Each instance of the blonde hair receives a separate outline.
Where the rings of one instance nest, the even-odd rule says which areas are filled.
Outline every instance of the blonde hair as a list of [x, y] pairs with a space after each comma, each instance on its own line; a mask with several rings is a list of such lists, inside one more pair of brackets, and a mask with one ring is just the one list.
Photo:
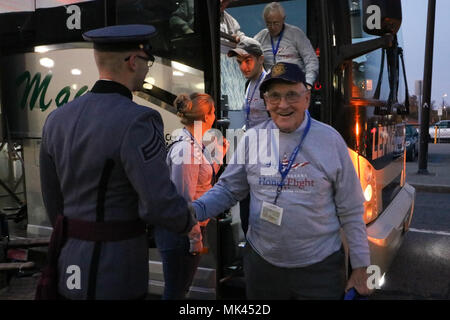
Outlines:
[[181, 118], [181, 123], [185, 125], [192, 125], [196, 121], [205, 121], [205, 116], [211, 112], [214, 106], [214, 102], [211, 96], [207, 94], [199, 93], [193, 93], [189, 95], [187, 94], [182, 94], [178, 95], [173, 104], [177, 111], [177, 116]]
[[95, 60], [97, 65], [100, 70], [105, 70], [109, 72], [114, 72], [116, 73], [121, 71], [124, 66], [123, 61], [127, 54], [122, 52], [109, 52], [94, 50], [94, 54]]

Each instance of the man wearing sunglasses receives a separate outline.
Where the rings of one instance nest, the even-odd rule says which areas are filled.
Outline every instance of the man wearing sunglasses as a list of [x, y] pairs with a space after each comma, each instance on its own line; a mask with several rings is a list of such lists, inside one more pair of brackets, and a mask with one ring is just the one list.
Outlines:
[[[346, 144], [338, 132], [331, 127], [311, 118], [307, 110], [310, 102], [310, 92], [306, 86], [305, 75], [298, 65], [289, 63], [276, 63], [259, 87], [272, 118], [246, 132], [227, 167], [214, 187], [193, 203], [198, 220], [203, 220], [219, 214], [250, 194], [250, 216], [246, 247], [244, 253], [244, 269], [248, 299], [342, 299], [345, 291], [353, 287], [362, 295], [368, 295], [366, 267], [370, 265], [369, 249], [363, 215], [364, 199], [359, 181], [348, 153]], [[345, 284], [345, 258], [340, 235], [341, 227], [347, 239], [351, 264], [353, 271], [349, 279]]]
[[[84, 39], [94, 43], [94, 55], [100, 78], [88, 93], [55, 110], [48, 116], [43, 131], [40, 153], [41, 184], [44, 203], [54, 229], [49, 250], [49, 265], [43, 274], [37, 292], [37, 299], [145, 299], [148, 287], [148, 246], [146, 232], [146, 223], [160, 226], [177, 233], [193, 236], [200, 234], [200, 229], [192, 211], [171, 182], [167, 164], [162, 119], [157, 111], [132, 102], [132, 91], [141, 89], [146, 75], [154, 61], [149, 40], [155, 32], [155, 27], [147, 25], [119, 25], [88, 31], [83, 35]], [[47, 285], [56, 282], [56, 288]]]

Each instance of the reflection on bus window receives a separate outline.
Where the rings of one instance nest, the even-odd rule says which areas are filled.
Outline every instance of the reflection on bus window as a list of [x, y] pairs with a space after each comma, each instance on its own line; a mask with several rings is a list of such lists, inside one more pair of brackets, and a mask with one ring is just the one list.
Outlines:
[[170, 19], [170, 26], [174, 36], [179, 36], [181, 35], [193, 33], [194, 25], [194, 0], [181, 0], [178, 4], [178, 8], [172, 13], [172, 17]]
[[202, 45], [202, 39], [199, 33], [195, 33], [195, 0], [116, 0], [117, 14], [117, 24], [149, 24], [155, 26], [157, 33], [151, 40], [154, 54], [156, 59], [145, 80], [144, 89], [153, 90], [150, 94], [166, 103], [171, 105], [173, 96], [183, 93], [200, 92], [205, 92], [204, 72], [205, 66]]
[[139, 0], [117, 0], [117, 16], [118, 24], [135, 23], [152, 24], [159, 30], [164, 30], [164, 35], [172, 38], [187, 34], [194, 34], [195, 11], [194, 0], [155, 0], [151, 1]]
[[[353, 83], [352, 94], [353, 98], [388, 100], [390, 90], [389, 85], [387, 65], [386, 56], [383, 65], [381, 63], [383, 58], [384, 50], [379, 49], [353, 59], [352, 67], [353, 75]], [[362, 9], [362, 0], [349, 0], [349, 4], [351, 20], [352, 43], [357, 43], [373, 39], [378, 37], [364, 33], [362, 20], [363, 16]], [[399, 102], [404, 100], [404, 82], [399, 83], [398, 98]], [[401, 45], [401, 34], [399, 31], [398, 36]], [[379, 81], [380, 75], [383, 75]], [[383, 69], [379, 69], [382, 65]], [[379, 90], [376, 89], [379, 85]]]
[[156, 36], [151, 39], [153, 50], [156, 55], [180, 62], [195, 68], [203, 70], [205, 66], [204, 65], [203, 46], [201, 30], [197, 25], [201, 19], [195, 19], [199, 11], [198, 7], [205, 6], [204, 2], [196, 2], [192, 0], [116, 0], [117, 16], [117, 24], [149, 24], [154, 26], [157, 30]]
[[235, 58], [231, 58], [226, 55], [229, 49], [225, 47], [221, 53], [220, 59], [221, 77], [221, 93], [228, 96], [228, 104], [230, 110], [242, 110], [243, 106], [244, 99], [245, 93], [245, 84], [246, 80], [243, 76], [238, 64]]

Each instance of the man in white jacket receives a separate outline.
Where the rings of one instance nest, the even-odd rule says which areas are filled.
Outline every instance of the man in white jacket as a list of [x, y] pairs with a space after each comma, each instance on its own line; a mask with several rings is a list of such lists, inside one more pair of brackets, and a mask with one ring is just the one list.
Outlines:
[[298, 27], [285, 23], [286, 14], [283, 7], [278, 2], [272, 2], [265, 7], [263, 13], [264, 20], [267, 27], [259, 32], [253, 37], [261, 44], [265, 59], [264, 66], [267, 71], [277, 62], [288, 62], [298, 64], [302, 70], [306, 75], [306, 83], [309, 90], [313, 86], [319, 71], [319, 62], [314, 50], [309, 40], [303, 31]]
[[[366, 229], [363, 219], [364, 201], [361, 186], [348, 152], [346, 143], [335, 129], [311, 118], [307, 110], [310, 102], [310, 93], [305, 84], [305, 75], [295, 63], [276, 63], [259, 88], [272, 118], [247, 131], [238, 146], [231, 161], [215, 186], [192, 204], [199, 221], [216, 216], [250, 194], [250, 215], [246, 249], [244, 253], [244, 269], [248, 299], [341, 299], [345, 291], [353, 287], [362, 295], [368, 295], [366, 268], [371, 264]], [[347, 239], [351, 265], [353, 270], [349, 280], [345, 284], [345, 262], [340, 233], [341, 227]]]

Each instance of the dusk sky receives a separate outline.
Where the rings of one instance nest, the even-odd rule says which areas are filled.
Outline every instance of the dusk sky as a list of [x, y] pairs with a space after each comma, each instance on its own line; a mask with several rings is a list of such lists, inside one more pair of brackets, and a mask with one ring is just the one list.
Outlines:
[[[410, 94], [415, 94], [415, 80], [422, 80], [424, 67], [427, 17], [428, 5], [428, 0], [402, 0], [402, 8], [403, 16], [402, 27], [405, 62], [408, 80], [408, 85]], [[435, 29], [434, 50], [433, 67], [432, 90], [432, 100], [435, 100], [436, 106], [441, 106], [444, 93], [448, 95], [445, 99], [446, 105], [450, 105], [450, 43], [449, 39], [450, 27], [450, 0], [436, 0], [436, 12]]]

